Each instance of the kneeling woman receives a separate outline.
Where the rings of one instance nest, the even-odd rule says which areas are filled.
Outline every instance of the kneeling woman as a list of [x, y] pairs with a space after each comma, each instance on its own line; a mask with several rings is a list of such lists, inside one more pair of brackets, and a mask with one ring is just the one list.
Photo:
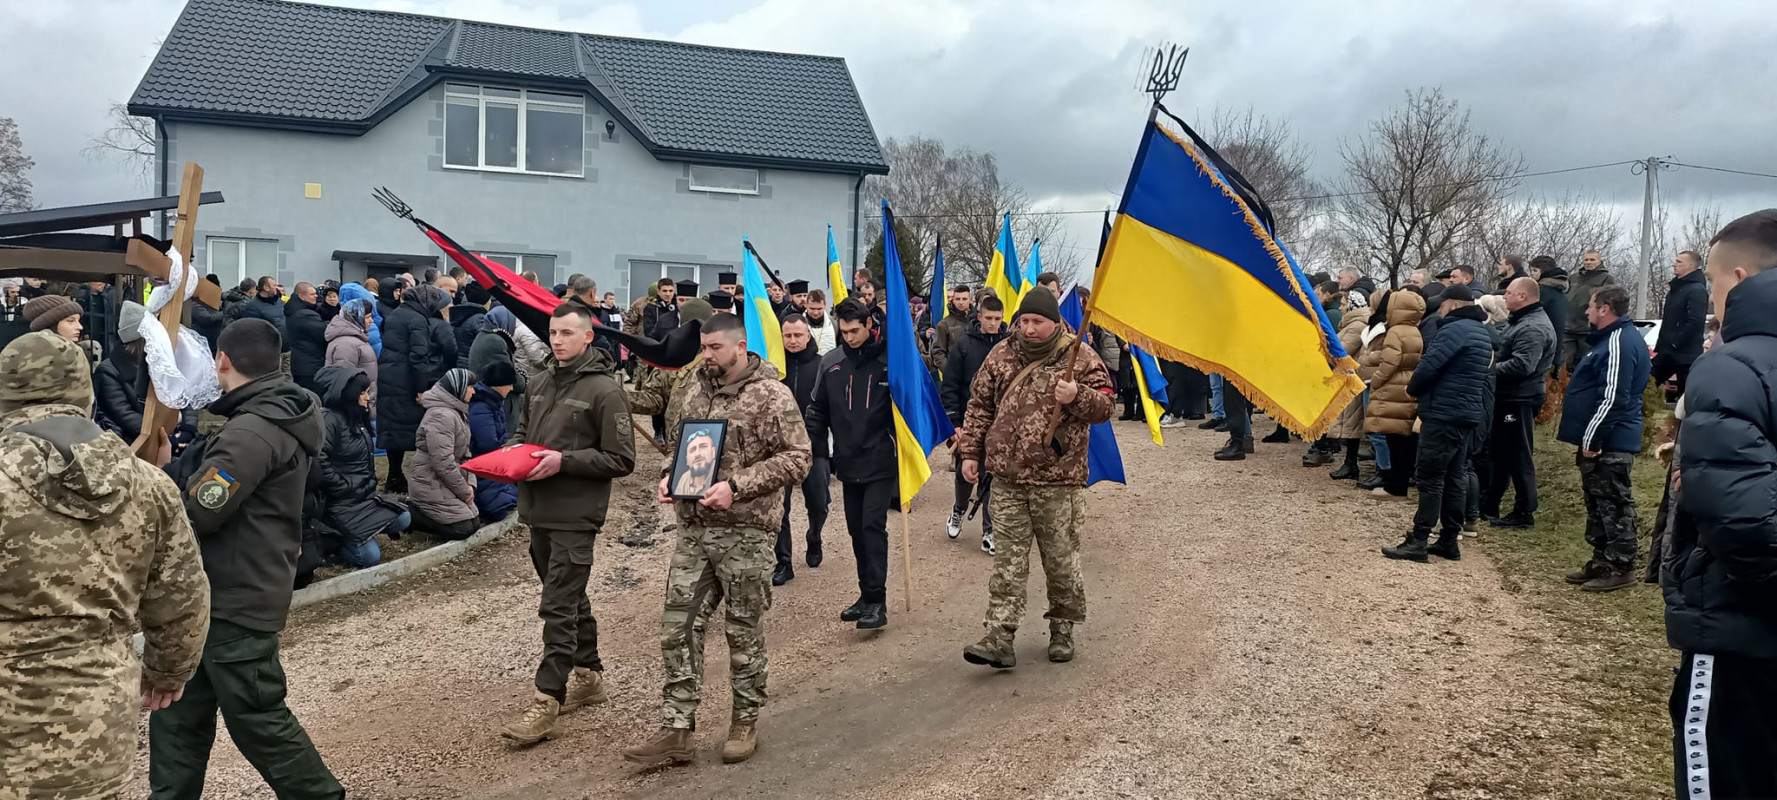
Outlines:
[[468, 405], [477, 379], [469, 370], [458, 368], [449, 371], [420, 397], [424, 413], [417, 430], [414, 460], [408, 475], [410, 493], [408, 498], [415, 528], [433, 533], [448, 539], [464, 539], [478, 528], [478, 510], [475, 500], [476, 477], [460, 467], [468, 456], [471, 436], [467, 418]]
[[340, 538], [331, 549], [333, 558], [346, 566], [362, 568], [376, 565], [381, 559], [380, 544], [375, 540], [376, 533], [397, 534], [408, 529], [412, 518], [407, 511], [378, 495], [369, 407], [370, 378], [364, 370], [340, 366], [326, 366], [317, 372], [314, 383], [321, 391], [325, 414], [325, 433], [321, 493], [323, 501], [322, 517]]

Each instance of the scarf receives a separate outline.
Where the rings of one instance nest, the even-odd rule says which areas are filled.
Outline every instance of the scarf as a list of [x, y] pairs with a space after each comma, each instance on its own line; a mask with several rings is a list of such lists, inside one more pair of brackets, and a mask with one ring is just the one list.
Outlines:
[[338, 309], [338, 315], [343, 317], [352, 325], [359, 329], [364, 329], [366, 325], [365, 320], [371, 313], [370, 301], [365, 299], [346, 301]]
[[1040, 362], [1046, 361], [1053, 356], [1064, 346], [1068, 339], [1062, 326], [1057, 325], [1049, 338], [1040, 342], [1032, 342], [1022, 336], [1017, 337], [1018, 350], [1025, 363]]

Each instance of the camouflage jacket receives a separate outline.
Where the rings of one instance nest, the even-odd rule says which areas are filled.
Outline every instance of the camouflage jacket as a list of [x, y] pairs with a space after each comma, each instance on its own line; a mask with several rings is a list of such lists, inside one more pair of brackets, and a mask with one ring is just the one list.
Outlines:
[[[0, 797], [107, 798], [126, 794], [135, 757], [142, 680], [166, 691], [182, 686], [197, 670], [209, 621], [209, 588], [178, 488], [163, 472], [134, 457], [123, 441], [100, 429], [73, 406], [37, 405], [0, 415], [0, 743]], [[139, 626], [146, 641], [140, 663], [134, 655], [132, 637]]]
[[651, 299], [650, 295], [645, 294], [636, 299], [623, 314], [621, 328], [622, 332], [632, 335], [642, 335], [642, 319], [644, 310]]
[[[676, 501], [674, 505], [682, 523], [706, 527], [738, 527], [777, 531], [783, 511], [783, 488], [801, 483], [811, 467], [812, 453], [804, 422], [791, 391], [781, 382], [775, 367], [749, 352], [746, 365], [736, 379], [720, 386], [701, 369], [696, 370], [680, 406], [681, 419], [727, 419], [729, 423], [715, 478], [734, 481], [735, 501], [728, 510], [715, 511], [692, 501]], [[678, 420], [668, 427], [668, 453], [660, 474], [670, 474], [680, 435]]]
[[1087, 450], [1090, 425], [1109, 420], [1114, 408], [1108, 371], [1098, 356], [1085, 346], [1075, 350], [1075, 377], [1080, 389], [1075, 401], [1063, 407], [1056, 433], [1066, 452], [1058, 459], [1046, 437], [1049, 414], [1056, 404], [1053, 387], [1063, 376], [1073, 337], [1066, 334], [1058, 351], [1014, 386], [1010, 384], [1028, 364], [1020, 353], [1017, 333], [995, 346], [975, 376], [957, 445], [962, 458], [981, 461], [983, 470], [997, 479], [1023, 485], [1054, 486], [1085, 486], [1088, 478]]
[[642, 416], [665, 415], [665, 422], [668, 429], [674, 428], [681, 417], [681, 408], [688, 388], [701, 370], [703, 356], [699, 355], [685, 367], [677, 370], [664, 370], [645, 364], [639, 365], [634, 387], [627, 393], [631, 414]]

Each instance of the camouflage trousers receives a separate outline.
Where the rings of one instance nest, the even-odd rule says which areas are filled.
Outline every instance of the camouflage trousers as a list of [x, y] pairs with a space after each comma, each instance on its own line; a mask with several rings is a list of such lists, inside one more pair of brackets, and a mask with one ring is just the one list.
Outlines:
[[1619, 571], [1633, 568], [1638, 552], [1636, 513], [1630, 480], [1635, 456], [1631, 453], [1607, 451], [1591, 458], [1576, 454], [1587, 513], [1586, 540], [1594, 549], [1593, 560], [1608, 564]]
[[701, 698], [705, 626], [719, 602], [726, 601], [726, 637], [730, 653], [730, 676], [733, 695], [732, 719], [741, 722], [753, 722], [766, 700], [767, 662], [763, 618], [771, 603], [770, 576], [775, 563], [775, 532], [748, 528], [710, 528], [689, 526], [681, 527], [668, 573], [661, 641], [666, 673], [663, 695], [663, 726], [678, 729], [692, 729]]
[[1027, 582], [1032, 544], [1038, 549], [1046, 579], [1046, 591], [1050, 609], [1044, 615], [1047, 619], [1080, 622], [1085, 621], [1086, 599], [1078, 556], [1079, 536], [1084, 524], [1085, 489], [1078, 487], [1031, 486], [996, 480], [990, 498], [997, 552], [989, 585], [989, 596], [985, 624], [991, 632], [995, 627], [1010, 635], [1018, 628], [1025, 614]]

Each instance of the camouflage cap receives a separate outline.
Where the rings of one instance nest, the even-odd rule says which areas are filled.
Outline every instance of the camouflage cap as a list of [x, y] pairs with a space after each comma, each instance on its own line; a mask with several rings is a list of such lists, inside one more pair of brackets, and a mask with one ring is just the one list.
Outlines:
[[0, 351], [0, 402], [18, 405], [60, 403], [84, 408], [91, 404], [93, 397], [89, 363], [85, 355], [78, 347], [52, 332], [38, 331], [18, 337]]

